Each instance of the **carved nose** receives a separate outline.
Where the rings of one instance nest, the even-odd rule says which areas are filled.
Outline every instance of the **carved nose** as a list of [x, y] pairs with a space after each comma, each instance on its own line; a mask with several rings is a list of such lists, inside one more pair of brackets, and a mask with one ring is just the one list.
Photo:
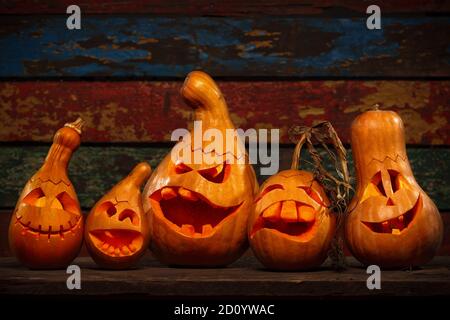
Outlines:
[[387, 202], [386, 205], [387, 206], [394, 206], [395, 205], [391, 198], [389, 197]]

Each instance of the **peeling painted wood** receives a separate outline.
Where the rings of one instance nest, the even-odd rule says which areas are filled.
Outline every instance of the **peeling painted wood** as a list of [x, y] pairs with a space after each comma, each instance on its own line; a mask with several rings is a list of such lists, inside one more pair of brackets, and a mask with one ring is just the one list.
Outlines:
[[[365, 14], [369, 2], [358, 0], [274, 0], [261, 2], [261, 0], [248, 0], [244, 1], [236, 0], [186, 0], [142, 0], [138, 1], [132, 0], [77, 0], [76, 4], [81, 8], [83, 13], [134, 13], [188, 15], [245, 16], [258, 14], [273, 15], [292, 15], [296, 14], [315, 15], [353, 13]], [[46, 0], [42, 1], [28, 0], [0, 0], [0, 14], [58, 14], [65, 13], [67, 6], [74, 4], [73, 0]], [[429, 1], [417, 0], [380, 0], [372, 2], [381, 7], [383, 13], [419, 13], [450, 12], [450, 5], [449, 1], [433, 0]]]
[[[169, 142], [171, 133], [175, 128], [186, 128], [192, 121], [192, 110], [182, 102], [179, 93], [182, 83], [177, 81], [161, 82], [128, 81], [112, 82], [84, 82], [80, 81], [62, 82], [57, 81], [31, 82], [0, 82], [0, 141], [51, 141], [55, 130], [71, 119], [81, 116], [87, 122], [83, 134], [83, 142]], [[324, 120], [331, 120], [343, 142], [349, 143], [350, 137], [349, 127], [352, 120], [361, 112], [379, 103], [382, 108], [394, 110], [400, 114], [405, 123], [407, 144], [450, 145], [450, 81], [350, 81], [286, 81], [252, 82], [218, 81], [228, 103], [232, 119], [238, 128], [280, 128], [281, 143], [289, 143], [287, 132], [292, 125], [311, 125]]]
[[109, 16], [101, 15], [84, 17], [81, 30], [69, 31], [65, 29], [66, 16], [6, 16], [2, 16], [2, 29], [0, 33], [0, 77], [87, 77], [102, 76], [125, 77], [182, 77], [194, 69], [201, 69], [215, 76], [231, 77], [251, 76], [256, 77], [447, 77], [450, 73], [450, 39], [448, 35], [450, 17], [416, 18], [384, 17], [382, 30], [367, 31], [365, 18], [270, 17], [256, 18], [169, 17], [121, 16]]
[[[69, 176], [76, 189], [82, 207], [88, 209], [108, 190], [126, 175], [138, 162], [148, 161], [154, 169], [165, 155], [170, 151], [170, 147], [134, 146], [113, 146], [82, 146], [74, 155], [69, 168]], [[48, 146], [1, 146], [0, 151], [0, 166], [3, 170], [3, 174], [0, 178], [0, 207], [7, 208], [14, 207], [20, 192], [28, 179], [39, 169], [48, 150]], [[448, 183], [450, 179], [450, 148], [429, 149], [419, 148], [408, 148], [408, 155], [417, 180], [422, 187], [435, 202], [441, 210], [450, 210], [450, 187]], [[293, 147], [282, 147], [280, 151], [280, 170], [289, 168], [293, 151]], [[259, 176], [259, 169], [256, 165], [256, 172], [261, 183], [267, 176]], [[353, 175], [353, 164], [350, 156], [349, 166]]]

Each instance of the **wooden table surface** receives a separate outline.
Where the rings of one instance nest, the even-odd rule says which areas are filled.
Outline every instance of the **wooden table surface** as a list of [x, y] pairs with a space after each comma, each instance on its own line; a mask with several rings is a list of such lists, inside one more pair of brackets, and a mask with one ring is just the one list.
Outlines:
[[273, 272], [264, 270], [252, 255], [248, 253], [228, 268], [213, 269], [170, 268], [162, 265], [148, 254], [141, 260], [138, 268], [125, 271], [100, 270], [89, 257], [80, 257], [73, 262], [81, 267], [81, 290], [67, 290], [66, 281], [69, 275], [65, 270], [29, 270], [20, 266], [14, 258], [0, 258], [0, 295], [5, 296], [19, 295], [24, 296], [47, 296], [70, 297], [74, 295], [88, 297], [105, 297], [136, 296], [140, 298], [175, 297], [198, 297], [202, 296], [215, 297], [301, 297], [306, 298], [390, 296], [450, 296], [450, 257], [437, 257], [425, 267], [413, 270], [381, 271], [381, 290], [369, 290], [365, 284], [369, 274], [353, 258], [346, 258], [349, 266], [344, 272], [335, 272], [326, 264], [318, 270], [309, 272]]

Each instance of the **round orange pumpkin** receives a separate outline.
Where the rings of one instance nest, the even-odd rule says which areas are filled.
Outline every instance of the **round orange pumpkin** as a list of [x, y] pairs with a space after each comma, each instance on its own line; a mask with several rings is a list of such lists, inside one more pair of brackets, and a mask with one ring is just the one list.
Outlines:
[[92, 209], [86, 220], [85, 233], [85, 237], [86, 245], [91, 256], [97, 264], [105, 268], [114, 269], [125, 269], [133, 266], [145, 252], [148, 246], [150, 237], [147, 214], [144, 211], [142, 205], [142, 196], [140, 190], [142, 183], [150, 177], [151, 167], [146, 163], [140, 163], [134, 168], [130, 174], [116, 185], [100, 199]]
[[[194, 154], [196, 150], [202, 155], [215, 153], [216, 161], [211, 164], [205, 163], [203, 156], [200, 162], [185, 163], [184, 158], [169, 154], [156, 169], [148, 181], [144, 190], [143, 208], [150, 213], [150, 228], [152, 236], [151, 248], [156, 257], [166, 264], [190, 266], [224, 266], [234, 261], [244, 252], [248, 245], [246, 233], [246, 227], [254, 196], [258, 186], [254, 172], [247, 160], [240, 163], [226, 160], [227, 155], [237, 159], [246, 158], [245, 148], [238, 144], [226, 154], [217, 150], [206, 151], [208, 142], [195, 140], [199, 137], [192, 132], [188, 148]], [[195, 112], [195, 119], [202, 121], [203, 130], [216, 129], [225, 137], [226, 129], [235, 129], [229, 117], [226, 103], [221, 92], [213, 80], [203, 72], [196, 71], [189, 74], [181, 90], [181, 94], [187, 103]], [[194, 145], [200, 147], [194, 150]], [[224, 145], [222, 151], [226, 150]]]
[[266, 180], [261, 187], [260, 192], [255, 201], [254, 210], [249, 221], [248, 234], [251, 247], [255, 255], [261, 263], [269, 269], [280, 270], [304, 270], [320, 266], [326, 258], [336, 229], [336, 218], [329, 208], [330, 203], [323, 188], [315, 179], [312, 173], [306, 171], [298, 170], [298, 161], [304, 139], [301, 139], [295, 148], [291, 169], [282, 171]]
[[430, 260], [436, 253], [440, 245], [443, 234], [443, 224], [438, 210], [432, 201], [416, 182], [407, 157], [405, 142], [403, 122], [397, 113], [390, 111], [372, 110], [359, 115], [353, 122], [351, 128], [351, 140], [353, 156], [356, 168], [357, 178], [356, 192], [349, 207], [350, 211], [346, 223], [346, 239], [349, 249], [358, 260], [367, 265], [374, 264], [384, 268], [397, 268], [415, 266], [423, 264]]
[[72, 154], [79, 147], [82, 122], [80, 118], [73, 123], [67, 124], [56, 132], [52, 145], [42, 166], [38, 171], [26, 184], [19, 198], [10, 223], [9, 232], [9, 243], [12, 251], [21, 263], [30, 268], [46, 269], [66, 267], [78, 254], [81, 247], [83, 236], [83, 218], [75, 190], [67, 174], [67, 167]]

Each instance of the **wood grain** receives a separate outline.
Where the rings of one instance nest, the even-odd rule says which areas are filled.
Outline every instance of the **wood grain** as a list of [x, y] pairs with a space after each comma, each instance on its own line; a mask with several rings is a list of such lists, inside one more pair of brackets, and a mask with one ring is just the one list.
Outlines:
[[[168, 142], [173, 129], [186, 127], [192, 123], [192, 110], [182, 102], [179, 93], [182, 82], [176, 81], [61, 81], [36, 81], [14, 82], [0, 82], [0, 141], [50, 141], [56, 129], [80, 115], [86, 123], [83, 133], [83, 142]], [[324, 120], [331, 121], [344, 143], [349, 143], [350, 137], [349, 127], [352, 120], [360, 113], [379, 103], [382, 108], [394, 110], [400, 114], [405, 123], [407, 144], [450, 145], [450, 81], [368, 81], [349, 80], [345, 81], [218, 81], [228, 103], [232, 119], [238, 128], [280, 128], [281, 143], [289, 143], [288, 130], [293, 125], [312, 125]]]
[[386, 17], [381, 30], [366, 30], [366, 18], [273, 17], [253, 18], [183, 17], [151, 17], [126, 15], [120, 16], [97, 15], [84, 17], [81, 30], [66, 30], [66, 15], [32, 16], [12, 16], [4, 15], [0, 35], [0, 77], [97, 77], [101, 76], [124, 77], [184, 77], [190, 70], [201, 69], [216, 77], [437, 77], [448, 77], [450, 70], [450, 39], [447, 35], [450, 25], [450, 17], [426, 17], [422, 18]]
[[[154, 169], [165, 155], [170, 151], [170, 147], [136, 146], [81, 146], [79, 150], [75, 152], [69, 167], [69, 173], [71, 180], [75, 187], [82, 207], [89, 210], [97, 200], [116, 183], [124, 177], [138, 162], [148, 161]], [[20, 192], [28, 179], [39, 169], [48, 150], [48, 146], [2, 146], [0, 150], [0, 167], [3, 168], [3, 173], [0, 177], [0, 207], [7, 208], [14, 207]], [[431, 148], [408, 148], [408, 155], [416, 178], [421, 186], [434, 201], [441, 210], [450, 210], [450, 187], [448, 183], [450, 179], [450, 149], [444, 148], [435, 149]], [[280, 170], [290, 168], [293, 147], [281, 147], [280, 152]], [[259, 164], [255, 167], [260, 183], [268, 177], [260, 175]], [[354, 173], [353, 164], [350, 156], [349, 165], [352, 174]], [[308, 165], [302, 168], [309, 169]], [[305, 154], [304, 158], [309, 159]]]
[[406, 296], [417, 297], [430, 295], [436, 298], [450, 295], [450, 257], [437, 257], [429, 264], [420, 269], [410, 271], [404, 270], [382, 272], [382, 290], [368, 290], [366, 269], [353, 259], [348, 258], [350, 267], [339, 273], [332, 271], [327, 263], [317, 270], [306, 272], [266, 272], [252, 255], [246, 255], [228, 268], [210, 269], [167, 268], [158, 263], [155, 259], [148, 255], [142, 259], [139, 269], [123, 271], [110, 271], [98, 269], [90, 258], [78, 258], [73, 262], [82, 269], [82, 290], [68, 290], [66, 285], [67, 277], [66, 270], [45, 271], [41, 270], [28, 270], [22, 267], [12, 258], [0, 258], [0, 285], [4, 296], [16, 295], [35, 296], [49, 296], [74, 300], [78, 296], [101, 298], [116, 297], [137, 297], [144, 298], [167, 297], [183, 297], [183, 300], [194, 297], [257, 297], [261, 298], [280, 297], [310, 298], [319, 297], [351, 297], [366, 298]]
[[[351, 13], [365, 14], [368, 3], [360, 0], [280, 0], [263, 1], [259, 0], [248, 0], [244, 1], [234, 0], [223, 1], [219, 0], [125, 0], [79, 0], [75, 3], [81, 7], [82, 13], [141, 13], [162, 15], [166, 14], [175, 15], [188, 15], [245, 16], [258, 14], [271, 15], [290, 15], [299, 14], [312, 15], [319, 14], [323, 15]], [[60, 14], [65, 13], [68, 6], [74, 3], [72, 0], [46, 0], [42, 1], [28, 0], [0, 0], [0, 14]], [[450, 11], [450, 5], [448, 1], [436, 0], [425, 1], [421, 0], [379, 0], [372, 3], [379, 5], [383, 13], [441, 13]]]

